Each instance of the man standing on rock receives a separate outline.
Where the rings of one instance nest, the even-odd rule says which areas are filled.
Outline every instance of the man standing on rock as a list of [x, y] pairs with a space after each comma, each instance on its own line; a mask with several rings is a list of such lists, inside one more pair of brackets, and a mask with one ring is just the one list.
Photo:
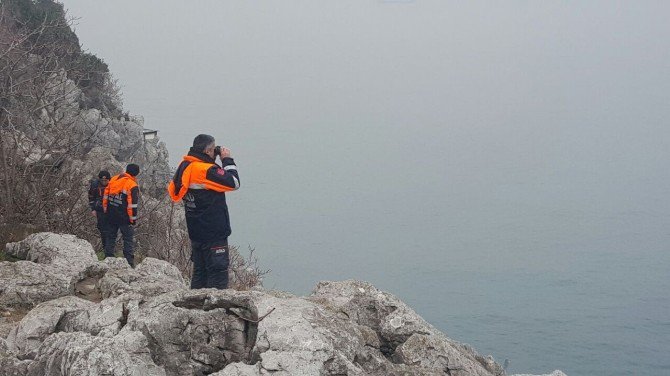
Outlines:
[[139, 188], [136, 181], [136, 177], [140, 171], [139, 165], [131, 163], [127, 165], [126, 172], [112, 177], [104, 192], [103, 201], [103, 208], [107, 218], [108, 224], [108, 237], [105, 248], [105, 257], [114, 257], [114, 250], [117, 236], [120, 229], [123, 239], [123, 253], [130, 266], [134, 268], [134, 259], [133, 244], [134, 230], [133, 226], [136, 225], [137, 219], [139, 196]]
[[97, 227], [101, 236], [101, 243], [104, 251], [108, 235], [107, 223], [102, 204], [103, 195], [111, 176], [108, 171], [103, 170], [98, 173], [98, 179], [91, 180], [88, 193], [89, 205], [92, 215], [96, 217], [97, 223]]
[[[224, 289], [228, 287], [229, 275], [229, 258], [228, 240], [231, 230], [225, 192], [237, 190], [240, 185], [237, 169], [228, 148], [216, 146], [214, 137], [202, 134], [194, 138], [193, 145], [178, 167], [173, 179], [169, 184], [168, 191], [174, 203], [183, 200], [185, 208], [185, 215], [192, 248], [191, 259], [193, 263], [192, 289], [207, 288]], [[221, 158], [221, 166], [217, 165], [215, 160], [217, 155]]]

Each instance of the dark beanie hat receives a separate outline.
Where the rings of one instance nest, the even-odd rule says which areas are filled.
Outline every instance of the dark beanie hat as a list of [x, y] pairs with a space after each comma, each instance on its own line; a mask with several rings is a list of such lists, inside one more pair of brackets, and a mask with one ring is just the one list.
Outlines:
[[98, 175], [98, 178], [101, 179], [104, 177], [106, 177], [108, 179], [112, 178], [109, 172], [105, 170], [101, 170]]
[[140, 167], [136, 164], [131, 164], [128, 164], [126, 168], [126, 173], [127, 173], [133, 176], [137, 176], [138, 175], [140, 171]]

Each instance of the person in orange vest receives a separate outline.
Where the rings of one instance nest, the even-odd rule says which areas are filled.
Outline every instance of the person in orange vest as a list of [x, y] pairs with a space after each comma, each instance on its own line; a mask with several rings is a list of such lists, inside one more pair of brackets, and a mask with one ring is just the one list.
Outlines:
[[114, 257], [114, 250], [117, 236], [120, 229], [123, 240], [123, 253], [130, 266], [134, 268], [134, 256], [133, 247], [134, 227], [137, 223], [139, 195], [139, 188], [135, 179], [141, 170], [137, 164], [128, 164], [126, 168], [126, 172], [112, 177], [104, 192], [103, 201], [103, 208], [107, 218], [108, 228], [108, 238], [105, 245], [105, 257]]
[[[169, 195], [175, 203], [183, 200], [188, 231], [191, 242], [191, 260], [193, 264], [192, 289], [207, 288], [226, 289], [230, 278], [228, 269], [230, 260], [228, 245], [228, 237], [232, 234], [225, 192], [237, 190], [240, 184], [237, 168], [228, 148], [216, 146], [214, 137], [202, 134], [194, 138], [193, 145], [180, 164], [168, 188]], [[221, 165], [216, 164], [216, 155], [220, 157]]]

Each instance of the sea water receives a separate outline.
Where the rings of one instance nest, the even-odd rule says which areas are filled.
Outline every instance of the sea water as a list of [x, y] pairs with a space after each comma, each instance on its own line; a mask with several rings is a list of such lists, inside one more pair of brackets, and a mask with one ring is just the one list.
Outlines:
[[[587, 132], [568, 137], [554, 130], [555, 142], [533, 137], [534, 131], [516, 128], [504, 131], [442, 126], [425, 127], [343, 126], [267, 128], [227, 129], [220, 141], [233, 149], [243, 186], [228, 196], [233, 227], [232, 244], [254, 248], [263, 268], [271, 269], [264, 286], [306, 295], [321, 280], [361, 279], [398, 296], [432, 324], [457, 341], [472, 344], [481, 354], [492, 354], [500, 364], [509, 359], [508, 373], [546, 373], [558, 368], [570, 375], [662, 375], [670, 373], [670, 274], [670, 199], [668, 193], [667, 153], [653, 133], [633, 131], [604, 138]], [[641, 149], [621, 151], [613, 147], [626, 138], [639, 144]]]

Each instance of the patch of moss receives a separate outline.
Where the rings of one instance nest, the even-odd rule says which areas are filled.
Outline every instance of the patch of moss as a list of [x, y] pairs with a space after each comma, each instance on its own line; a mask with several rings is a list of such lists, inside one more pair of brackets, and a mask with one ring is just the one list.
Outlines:
[[14, 257], [8, 254], [3, 249], [1, 250], [0, 251], [0, 262], [4, 261], [13, 262], [19, 261], [20, 259]]

